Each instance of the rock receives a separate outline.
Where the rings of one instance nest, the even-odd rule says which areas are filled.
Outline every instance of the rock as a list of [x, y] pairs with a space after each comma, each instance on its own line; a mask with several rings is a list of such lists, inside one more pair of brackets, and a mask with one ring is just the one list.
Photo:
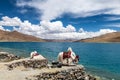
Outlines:
[[7, 62], [20, 59], [23, 57], [21, 57], [11, 54], [7, 52], [0, 52], [0, 62]]
[[18, 67], [22, 66], [26, 68], [40, 68], [47, 67], [48, 61], [47, 59], [42, 60], [34, 59], [30, 59], [27, 58], [23, 59], [17, 60], [7, 64], [5, 65], [7, 66], [9, 70], [11, 70]]
[[83, 68], [79, 67], [76, 68], [76, 65], [74, 68], [70, 68], [66, 69], [58, 70], [54, 72], [44, 72], [37, 75], [35, 75], [32, 77], [27, 77], [27, 79], [25, 80], [96, 80], [95, 77], [94, 77], [91, 75], [87, 75], [84, 70]]
[[7, 62], [3, 64], [6, 65], [8, 69], [8, 70], [12, 70], [12, 69], [20, 67], [19, 68], [21, 67], [28, 68], [42, 68], [47, 66], [48, 62], [48, 60], [46, 59], [35, 59], [25, 58], [14, 55], [7, 52], [0, 52], [0, 62]]

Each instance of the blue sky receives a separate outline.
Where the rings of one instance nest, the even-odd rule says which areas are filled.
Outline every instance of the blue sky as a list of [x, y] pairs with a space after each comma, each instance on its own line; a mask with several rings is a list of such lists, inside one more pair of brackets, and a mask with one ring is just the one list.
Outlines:
[[[77, 1], [71, 0], [0, 0], [0, 26], [5, 30], [16, 30], [23, 33], [28, 34], [35, 35], [39, 33], [41, 35], [37, 35], [37, 37], [40, 37], [45, 38], [45, 36], [51, 36], [47, 34], [50, 33], [52, 34], [50, 35], [55, 36], [52, 38], [58, 38], [56, 32], [61, 33], [59, 37], [63, 37], [62, 34], [65, 33], [68, 38], [74, 38], [72, 37], [67, 36], [68, 33], [74, 32], [79, 33], [79, 31], [82, 27], [84, 33], [85, 32], [98, 32], [102, 29], [108, 29], [118, 31], [120, 31], [120, 0], [100, 0], [102, 1], [94, 0], [75, 0]], [[44, 28], [45, 32], [47, 31], [48, 33], [44, 35], [41, 32], [35, 33], [35, 31], [30, 31], [33, 30], [34, 25]], [[14, 17], [18, 17], [14, 20], [18, 20], [19, 24], [21, 24], [22, 25], [15, 24], [17, 25], [11, 25], [13, 24], [12, 21]], [[23, 22], [25, 26], [26, 25], [30, 25], [31, 27], [25, 31], [25, 28], [23, 31]], [[58, 31], [58, 29], [63, 29], [64, 27], [65, 31], [65, 32], [62, 31]], [[61, 24], [60, 28], [56, 28], [56, 24], [57, 25]], [[8, 23], [10, 19], [11, 19], [11, 24], [8, 25]], [[18, 28], [20, 29], [15, 28], [16, 26], [21, 28]], [[5, 18], [6, 21], [3, 20], [4, 16]], [[53, 23], [57, 21], [59, 21], [58, 23]], [[68, 25], [72, 25], [70, 26], [67, 28]], [[55, 29], [53, 30], [52, 27], [57, 29]], [[46, 25], [41, 25], [43, 24], [41, 23], [45, 24]], [[46, 28], [45, 26], [46, 26], [48, 27]], [[80, 36], [79, 34], [78, 38]], [[52, 26], [51, 28], [49, 27]], [[53, 25], [55, 24], [55, 26]], [[36, 30], [35, 28], [34, 30]]]
[[0, 0], [0, 17], [7, 16], [12, 17], [16, 17], [16, 16], [20, 18], [22, 20], [29, 20], [31, 22], [37, 24], [35, 23], [39, 23], [39, 20], [35, 18], [37, 18], [37, 13], [36, 13], [32, 10], [35, 10], [31, 8], [27, 8], [28, 10], [28, 12], [24, 13], [25, 14], [21, 13], [22, 9], [21, 7], [17, 7], [16, 4], [16, 0]]

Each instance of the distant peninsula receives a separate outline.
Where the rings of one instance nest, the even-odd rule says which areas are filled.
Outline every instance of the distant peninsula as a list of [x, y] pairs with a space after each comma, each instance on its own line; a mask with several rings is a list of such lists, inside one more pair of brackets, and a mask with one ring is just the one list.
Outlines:
[[0, 30], [0, 42], [46, 42], [46, 41], [40, 38], [38, 38], [34, 36], [23, 34], [16, 31], [9, 32], [7, 31]]

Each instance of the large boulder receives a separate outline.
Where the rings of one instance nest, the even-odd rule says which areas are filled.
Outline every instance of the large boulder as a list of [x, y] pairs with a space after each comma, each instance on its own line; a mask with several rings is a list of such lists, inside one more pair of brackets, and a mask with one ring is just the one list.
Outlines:
[[7, 62], [20, 59], [23, 57], [21, 57], [11, 54], [7, 52], [0, 52], [0, 62]]

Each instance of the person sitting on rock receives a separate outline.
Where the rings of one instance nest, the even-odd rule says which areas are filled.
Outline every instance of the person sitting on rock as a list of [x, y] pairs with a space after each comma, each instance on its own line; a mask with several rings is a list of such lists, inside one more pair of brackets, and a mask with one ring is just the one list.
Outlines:
[[30, 58], [33, 59], [38, 59], [42, 60], [43, 59], [47, 59], [45, 58], [40, 54], [36, 52], [38, 51], [33, 51], [32, 53], [31, 51]]

